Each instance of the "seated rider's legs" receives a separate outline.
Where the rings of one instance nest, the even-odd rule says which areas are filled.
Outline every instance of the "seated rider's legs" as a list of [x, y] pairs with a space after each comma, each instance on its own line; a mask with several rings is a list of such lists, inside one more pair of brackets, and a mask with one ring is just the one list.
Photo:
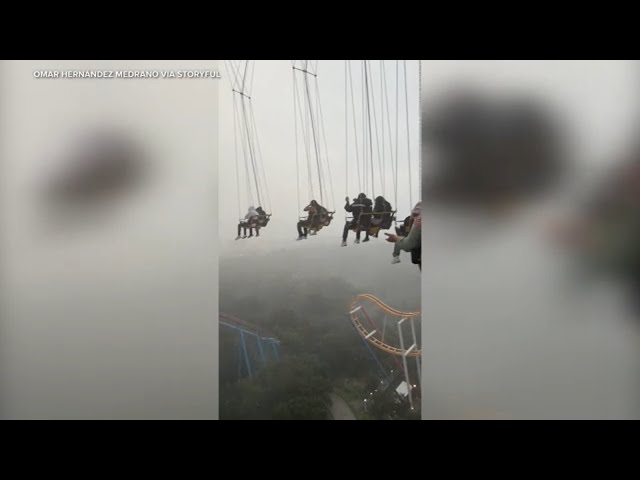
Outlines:
[[308, 233], [308, 223], [305, 221], [300, 220], [297, 224], [297, 228], [299, 237], [306, 237]]
[[310, 223], [310, 227], [314, 232], [313, 234], [318, 231], [324, 226], [325, 226], [325, 222], [326, 216], [322, 215], [318, 215], [320, 216], [314, 216], [312, 219]]
[[344, 227], [342, 240], [345, 241], [347, 240], [349, 230], [355, 225], [353, 221], [348, 221], [345, 223], [345, 227]]
[[256, 232], [257, 230], [259, 217], [257, 216], [251, 216], [247, 223], [249, 227], [249, 231], [250, 233], [249, 237], [253, 237], [253, 228], [256, 228]]
[[376, 238], [378, 237], [378, 233], [383, 222], [383, 219], [379, 217], [376, 217], [371, 219], [370, 229], [374, 228], [375, 233], [373, 234]]

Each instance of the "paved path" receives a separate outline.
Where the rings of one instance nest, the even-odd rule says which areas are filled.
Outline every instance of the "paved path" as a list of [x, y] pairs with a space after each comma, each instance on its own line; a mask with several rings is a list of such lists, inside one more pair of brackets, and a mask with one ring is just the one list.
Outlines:
[[331, 413], [334, 420], [356, 420], [356, 418], [349, 406], [341, 397], [334, 393], [331, 393], [330, 395], [332, 403], [331, 409]]

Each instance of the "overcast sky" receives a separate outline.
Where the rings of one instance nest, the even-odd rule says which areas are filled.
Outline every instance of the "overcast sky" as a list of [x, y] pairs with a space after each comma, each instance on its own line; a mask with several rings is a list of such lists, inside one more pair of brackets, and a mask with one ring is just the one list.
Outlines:
[[[235, 163], [233, 112], [233, 100], [230, 81], [225, 71], [220, 94], [220, 130], [219, 191], [221, 203], [219, 230], [222, 250], [227, 252], [248, 249], [278, 248], [297, 237], [295, 226], [299, 216], [296, 177], [296, 142], [294, 120], [292, 61], [256, 61], [251, 94], [257, 129], [273, 214], [271, 223], [262, 233], [259, 246], [254, 240], [234, 242], [239, 215]], [[359, 193], [354, 158], [352, 117], [350, 116], [349, 141], [350, 145], [349, 185], [347, 190], [346, 178], [345, 107], [345, 61], [318, 61], [318, 82], [334, 196], [333, 201], [325, 201], [327, 207], [334, 206], [337, 212], [334, 223], [320, 234], [339, 244], [345, 217], [343, 208], [346, 191], [351, 198]], [[418, 198], [419, 142], [419, 66], [417, 61], [407, 61], [407, 80], [410, 153], [413, 189], [412, 197], [414, 204]], [[400, 67], [398, 202], [400, 206], [399, 216], [404, 218], [410, 211], [406, 117], [404, 103], [403, 65], [401, 60]], [[392, 133], [395, 138], [395, 61], [385, 61], [387, 76]], [[361, 112], [360, 101], [362, 90], [360, 78], [361, 61], [351, 61], [357, 112]], [[371, 60], [373, 88], [378, 110], [381, 94], [379, 60]], [[395, 203], [388, 155], [385, 179], [385, 196]], [[312, 198], [303, 190], [300, 201], [302, 209]], [[357, 117], [359, 142], [362, 143], [362, 121], [359, 113]], [[377, 166], [375, 196], [382, 193]], [[241, 199], [240, 212], [244, 215], [248, 206], [246, 196]], [[381, 123], [380, 110], [376, 122]]]

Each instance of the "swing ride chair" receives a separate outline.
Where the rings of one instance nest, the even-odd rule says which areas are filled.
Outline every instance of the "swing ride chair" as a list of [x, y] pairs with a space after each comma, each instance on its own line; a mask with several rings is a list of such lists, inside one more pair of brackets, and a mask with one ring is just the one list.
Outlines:
[[405, 226], [405, 222], [404, 220], [400, 220], [394, 219], [394, 224], [395, 224], [394, 228], [395, 232], [396, 235], [404, 237], [408, 235], [409, 234], [410, 226], [409, 227]]
[[[258, 221], [255, 221], [251, 223], [247, 222], [244, 218], [240, 218], [239, 221], [240, 224], [246, 225], [247, 228], [266, 228], [272, 215], [270, 212], [269, 214], [263, 215], [258, 216]], [[261, 223], [260, 220], [264, 220]]]
[[335, 211], [328, 211], [327, 213], [321, 215], [326, 215], [326, 220], [322, 223], [316, 223], [314, 218], [320, 214], [312, 214], [310, 219], [307, 217], [302, 216], [298, 218], [300, 221], [310, 224], [307, 228], [310, 233], [317, 233], [325, 227], [328, 227], [333, 219], [333, 215], [335, 214]]
[[[380, 230], [389, 230], [394, 223], [398, 224], [396, 218], [396, 210], [388, 212], [363, 212], [359, 214], [357, 224], [350, 227], [351, 231], [357, 232], [358, 230], [362, 231], [367, 228], [368, 234], [377, 238]], [[374, 215], [379, 216], [383, 216], [388, 214], [390, 215], [389, 219], [385, 223], [384, 221], [377, 225], [371, 225], [371, 220]], [[352, 216], [347, 216], [345, 221], [350, 222], [355, 218]]]

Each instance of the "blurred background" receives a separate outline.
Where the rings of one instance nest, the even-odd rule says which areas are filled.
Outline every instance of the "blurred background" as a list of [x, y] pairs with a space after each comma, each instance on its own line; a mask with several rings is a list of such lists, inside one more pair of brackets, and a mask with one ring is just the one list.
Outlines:
[[0, 65], [2, 78], [0, 119], [2, 238], [3, 267], [0, 380], [2, 418], [90, 419], [117, 418], [156, 419], [217, 418], [217, 223], [218, 79], [34, 79], [34, 71], [89, 70], [217, 70], [217, 61], [5, 61]]
[[640, 63], [633, 61], [423, 61], [421, 78], [423, 215], [425, 225], [423, 287], [423, 418], [494, 418], [557, 419], [640, 418], [640, 141]]

